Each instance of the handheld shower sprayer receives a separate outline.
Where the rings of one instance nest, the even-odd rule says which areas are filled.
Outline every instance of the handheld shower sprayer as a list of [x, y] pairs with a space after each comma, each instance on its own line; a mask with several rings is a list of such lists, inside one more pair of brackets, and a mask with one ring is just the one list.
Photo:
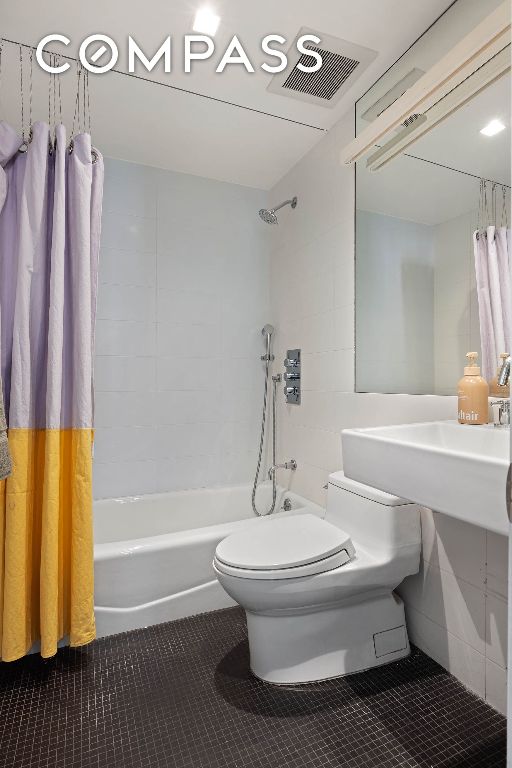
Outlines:
[[261, 355], [261, 360], [265, 362], [271, 362], [274, 360], [274, 356], [271, 352], [272, 337], [274, 332], [274, 328], [271, 324], [266, 324], [262, 330], [262, 335], [267, 338], [265, 339], [266, 349], [265, 355]]
[[[268, 323], [262, 329], [262, 335], [265, 339], [265, 354], [261, 356], [261, 360], [264, 364], [265, 372], [263, 405], [257, 466], [252, 491], [252, 507], [255, 515], [261, 516], [271, 514], [275, 511], [277, 495], [276, 470], [280, 468], [295, 470], [298, 464], [292, 459], [282, 464], [276, 464], [276, 414], [277, 386], [282, 380], [281, 374], [271, 375], [271, 367], [275, 357], [272, 353], [272, 340], [275, 328]], [[268, 477], [272, 485], [272, 496], [270, 504], [265, 511], [259, 511], [256, 502], [256, 497], [263, 460], [267, 418], [267, 408], [270, 386], [272, 387], [271, 398], [271, 416], [272, 420], [271, 443], [271, 466]]]
[[[265, 337], [265, 354], [260, 357], [265, 365], [265, 376], [263, 406], [259, 450], [257, 466], [252, 492], [252, 507], [255, 514], [259, 516], [270, 514], [274, 511], [276, 502], [277, 493], [275, 475], [272, 479], [272, 499], [270, 507], [267, 511], [263, 512], [259, 511], [256, 504], [256, 495], [258, 487], [258, 482], [262, 465], [265, 440], [267, 407], [271, 370], [271, 366], [274, 359], [271, 346], [274, 329], [273, 325], [267, 324], [262, 329], [262, 336]], [[272, 464], [275, 464], [276, 448], [276, 391], [277, 383], [279, 376], [272, 377]]]

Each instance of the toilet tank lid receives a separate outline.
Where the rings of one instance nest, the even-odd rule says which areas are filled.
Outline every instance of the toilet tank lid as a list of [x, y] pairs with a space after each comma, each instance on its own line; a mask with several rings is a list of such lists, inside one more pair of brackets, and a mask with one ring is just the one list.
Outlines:
[[393, 495], [388, 493], [366, 485], [346, 477], [343, 471], [340, 471], [329, 474], [329, 485], [337, 487], [355, 494], [362, 497], [387, 506], [398, 506], [412, 504], [413, 502]]

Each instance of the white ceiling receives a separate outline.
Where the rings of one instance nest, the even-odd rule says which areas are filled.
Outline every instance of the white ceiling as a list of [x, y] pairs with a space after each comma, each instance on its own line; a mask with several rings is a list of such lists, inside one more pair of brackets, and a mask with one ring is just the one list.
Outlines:
[[[477, 209], [479, 198], [479, 180], [432, 164], [437, 163], [507, 185], [511, 185], [511, 78], [509, 73], [490, 86], [409, 148], [406, 153], [422, 159], [422, 161], [403, 155], [376, 172], [368, 172], [363, 163], [358, 163], [357, 176], [357, 208], [432, 225]], [[493, 137], [482, 136], [479, 131], [494, 118], [500, 118], [507, 128]]]
[[[219, 56], [234, 33], [238, 35], [255, 63], [257, 73], [248, 75], [242, 67], [230, 67], [221, 75], [215, 73], [215, 61], [199, 62], [191, 74], [184, 74], [179, 59], [181, 38], [191, 30], [195, 10], [204, 4], [202, 0], [154, 0], [150, 3], [131, 0], [92, 0], [84, 4], [63, 0], [28, 0], [22, 3], [0, 0], [1, 36], [32, 45], [51, 32], [63, 33], [72, 39], [71, 54], [75, 55], [81, 41], [89, 34], [101, 32], [114, 38], [122, 51], [116, 68], [126, 71], [126, 38], [131, 33], [149, 56], [169, 33], [175, 42], [174, 72], [165, 76], [162, 72], [144, 73], [146, 77], [271, 114], [286, 120], [239, 108], [114, 73], [90, 76], [94, 142], [105, 155], [265, 189], [271, 188], [325, 133], [296, 123], [328, 130], [420, 34], [451, 4], [451, 0], [423, 0], [412, 8], [409, 0], [263, 0], [210, 0], [210, 5], [223, 18], [215, 39]], [[256, 65], [263, 60], [258, 48], [262, 36], [276, 32], [291, 40], [303, 25], [378, 51], [378, 57], [332, 110], [267, 92], [270, 76]], [[1, 117], [19, 126], [19, 68], [16, 49], [5, 46], [0, 98]], [[48, 119], [48, 76], [34, 68], [34, 119]], [[62, 77], [65, 123], [71, 125], [74, 76], [68, 73]]]

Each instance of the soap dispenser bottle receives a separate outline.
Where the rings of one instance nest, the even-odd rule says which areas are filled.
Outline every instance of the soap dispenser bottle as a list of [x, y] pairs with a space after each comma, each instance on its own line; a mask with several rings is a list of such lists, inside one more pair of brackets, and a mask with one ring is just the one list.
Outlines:
[[477, 364], [478, 352], [469, 352], [466, 356], [468, 359], [469, 363], [464, 369], [464, 377], [459, 381], [458, 388], [458, 419], [459, 423], [464, 424], [483, 425], [488, 423], [488, 407], [489, 387], [486, 380], [480, 376], [480, 368]]
[[510, 355], [506, 352], [500, 354], [500, 359], [498, 363], [498, 367], [496, 375], [489, 383], [489, 392], [491, 397], [504, 398], [510, 398], [510, 386], [508, 382], [506, 385], [500, 386], [498, 383], [499, 376], [504, 360]]

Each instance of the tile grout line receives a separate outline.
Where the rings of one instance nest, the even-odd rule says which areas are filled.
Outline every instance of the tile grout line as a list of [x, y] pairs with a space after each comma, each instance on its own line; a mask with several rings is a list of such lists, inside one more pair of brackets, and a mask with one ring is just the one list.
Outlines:
[[[447, 627], [439, 623], [422, 611], [417, 608], [405, 599], [404, 602], [408, 607], [410, 611], [411, 609], [428, 620], [430, 622], [440, 629], [441, 629], [456, 640], [469, 648], [485, 660], [485, 648], [483, 653], [474, 647], [471, 643], [450, 631]], [[485, 676], [484, 678], [484, 687], [485, 685]]]

